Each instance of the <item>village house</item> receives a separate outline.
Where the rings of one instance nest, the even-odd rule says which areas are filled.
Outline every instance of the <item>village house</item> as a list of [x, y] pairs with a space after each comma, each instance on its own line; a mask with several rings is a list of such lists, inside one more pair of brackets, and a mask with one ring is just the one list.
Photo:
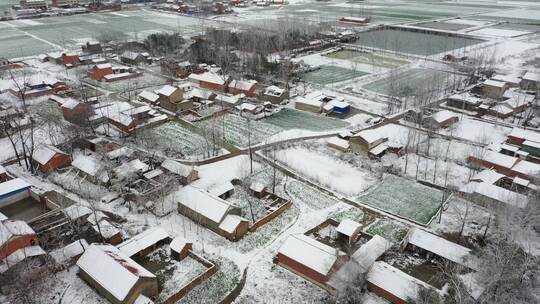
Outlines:
[[68, 121], [77, 125], [86, 125], [89, 123], [88, 119], [93, 113], [93, 109], [89, 103], [80, 102], [76, 100], [69, 98], [71, 99], [65, 99], [61, 106], [62, 112], [64, 119]]
[[379, 261], [374, 263], [367, 275], [367, 285], [369, 290], [382, 297], [394, 304], [407, 304], [411, 300], [416, 301], [421, 288], [429, 289], [441, 294], [440, 291], [418, 279], [413, 277], [394, 267], [382, 261]]
[[3, 208], [29, 198], [31, 195], [31, 189], [32, 185], [20, 178], [13, 178], [0, 183], [0, 208]]
[[77, 7], [80, 3], [79, 0], [52, 0], [52, 7], [63, 8]]
[[[29, 247], [38, 245], [38, 239], [34, 230], [25, 222], [20, 220], [0, 219], [0, 260], [9, 256], [18, 250]], [[1, 215], [4, 219], [5, 216]]]
[[228, 87], [227, 92], [231, 94], [237, 95], [238, 94], [243, 94], [248, 97], [252, 97], [255, 93], [257, 84], [257, 81], [253, 80], [233, 80], [229, 83]]
[[513, 177], [519, 177], [528, 180], [532, 180], [540, 171], [540, 164], [534, 163], [520, 158], [507, 155], [493, 151], [487, 151], [481, 155], [473, 155], [469, 156], [468, 161], [478, 166], [485, 168], [493, 168], [498, 172]]
[[483, 94], [488, 97], [495, 99], [499, 99], [503, 97], [504, 92], [508, 89], [508, 85], [504, 82], [493, 80], [486, 80], [483, 84], [482, 86]]
[[[96, 41], [88, 41], [83, 45], [81, 47], [83, 52], [89, 54], [99, 54], [103, 52], [103, 50], [100, 42]], [[78, 2], [78, 0], [64, 0], [67, 1], [71, 1]]]
[[230, 76], [226, 75], [221, 75], [211, 72], [206, 72], [201, 74], [197, 74], [193, 73], [188, 76], [188, 80], [203, 89], [206, 89], [223, 92], [227, 92], [227, 88], [229, 84], [232, 80]]
[[44, 0], [21, 0], [19, 3], [22, 9], [28, 9], [43, 10], [47, 10], [48, 8], [47, 2]]
[[350, 17], [343, 17], [339, 19], [339, 22], [352, 24], [361, 25], [365, 25], [369, 23], [369, 19], [368, 18], [354, 17], [348, 16]]
[[100, 80], [106, 76], [107, 75], [113, 74], [113, 72], [112, 65], [108, 63], [103, 63], [105, 64], [98, 64], [94, 65], [90, 70], [89, 68], [88, 74], [89, 78], [93, 79], [94, 80]]
[[302, 234], [295, 234], [289, 236], [278, 250], [277, 255], [274, 260], [275, 263], [281, 266], [311, 282], [331, 292], [335, 289], [327, 284], [331, 276], [342, 266], [348, 261], [348, 256], [343, 252], [335, 248], [333, 248], [314, 239]]
[[523, 89], [528, 90], [535, 91], [539, 89], [540, 87], [540, 73], [528, 72], [522, 77], [522, 80], [520, 84], [520, 85]]
[[476, 110], [482, 103], [482, 99], [475, 96], [468, 92], [456, 94], [449, 96], [446, 100], [446, 104], [447, 106], [463, 110], [472, 111]]
[[122, 63], [132, 65], [146, 64], [150, 64], [152, 60], [151, 59], [149, 54], [145, 52], [141, 53], [128, 51], [126, 51], [120, 55], [120, 59]]
[[137, 298], [141, 295], [152, 297], [157, 295], [159, 291], [158, 281], [156, 276], [131, 259], [114, 246], [107, 245], [91, 244], [82, 255], [77, 262], [79, 269], [79, 276], [99, 293], [113, 304], [129, 304], [136, 303]]
[[[503, 188], [491, 182], [485, 181], [476, 181], [472, 180], [459, 190], [461, 195], [469, 200], [474, 202], [479, 205], [490, 208], [491, 206], [496, 208], [502, 205], [523, 209], [528, 205], [528, 198], [526, 195]], [[527, 180], [524, 180], [525, 186], [529, 185]]]
[[109, 175], [106, 171], [105, 167], [102, 161], [94, 157], [81, 154], [75, 154], [71, 164], [82, 176], [86, 176], [87, 179], [96, 184], [105, 184], [109, 182]]
[[507, 136], [507, 143], [512, 145], [519, 146], [520, 150], [528, 153], [530, 158], [533, 158], [534, 161], [540, 159], [540, 135], [533, 131], [520, 128], [513, 128], [511, 132]]
[[154, 250], [163, 245], [171, 242], [171, 238], [167, 232], [163, 228], [159, 227], [154, 227], [134, 236], [118, 245], [116, 246], [122, 253], [131, 258], [135, 256], [143, 257]]
[[[196, 66], [192, 66], [189, 61], [185, 61], [179, 62], [171, 58], [167, 58], [160, 61], [160, 69], [161, 73], [174, 77], [179, 78], [185, 78], [189, 76], [193, 72], [200, 72], [198, 71], [193, 71], [196, 70]], [[204, 71], [199, 71], [202, 72]]]
[[169, 245], [171, 253], [171, 257], [176, 260], [180, 261], [187, 257], [188, 256], [190, 251], [192, 251], [192, 247], [193, 243], [188, 241], [183, 238], [179, 237], [175, 237]]
[[219, 184], [212, 187], [208, 190], [209, 193], [220, 198], [225, 200], [229, 198], [233, 195], [234, 191], [234, 185], [230, 182], [226, 182]]
[[104, 214], [100, 211], [99, 211], [88, 216], [86, 220], [90, 225], [96, 235], [101, 237], [106, 243], [113, 245], [117, 245], [123, 242], [123, 235], [121, 231], [115, 226], [111, 223], [109, 218]]
[[151, 105], [155, 105], [159, 104], [160, 95], [159, 97], [159, 95], [149, 91], [143, 90], [137, 97], [139, 101], [151, 104]]
[[59, 92], [66, 89], [67, 87], [66, 83], [57, 79], [53, 77], [42, 75], [33, 75], [26, 79], [18, 79], [18, 85], [13, 84], [12, 88], [9, 88], [9, 92], [14, 95], [21, 99], [23, 98], [31, 98], [50, 94]]
[[177, 87], [169, 85], [165, 85], [165, 86], [155, 91], [159, 98], [159, 105], [163, 108], [174, 113], [180, 111], [187, 110], [193, 108], [193, 101], [189, 100], [184, 100], [184, 91]]
[[289, 91], [278, 87], [276, 86], [268, 86], [261, 95], [262, 99], [270, 102], [273, 104], [278, 104], [289, 98]]
[[464, 266], [474, 270], [478, 270], [478, 266], [475, 262], [475, 258], [470, 249], [449, 241], [436, 235], [415, 227], [413, 227], [408, 232], [401, 244], [401, 248], [404, 250], [409, 250], [415, 252], [419, 252], [425, 255], [434, 255], [445, 260], [450, 261], [458, 265]]
[[321, 112], [323, 103], [321, 101], [310, 99], [303, 97], [298, 97], [294, 100], [295, 102], [294, 106], [295, 108], [296, 109], [314, 113], [319, 113]]
[[352, 151], [357, 153], [360, 152], [366, 152], [377, 146], [381, 144], [388, 139], [384, 137], [375, 129], [369, 129], [360, 132], [350, 137], [350, 143]]
[[358, 223], [349, 219], [343, 219], [339, 224], [336, 229], [336, 231], [338, 234], [338, 239], [343, 239], [349, 244], [353, 244], [357, 239], [361, 231], [362, 226]]
[[43, 144], [35, 149], [32, 155], [32, 160], [35, 167], [39, 170], [44, 173], [61, 168], [66, 167], [70, 165], [71, 159], [70, 155], [51, 145]]
[[327, 140], [327, 146], [342, 152], [349, 152], [350, 150], [350, 145], [349, 141], [338, 137], [333, 137]]
[[248, 231], [249, 227], [248, 221], [240, 216], [241, 212], [240, 208], [235, 206], [224, 200], [210, 194], [200, 189], [188, 185], [182, 188], [175, 196], [178, 202], [178, 209], [179, 213], [208, 228], [216, 233], [225, 237], [232, 241], [237, 241]]
[[323, 106], [323, 111], [328, 114], [332, 113], [340, 115], [342, 115], [346, 114], [350, 112], [350, 105], [342, 100], [340, 99], [332, 99]]
[[188, 166], [180, 163], [170, 159], [166, 159], [160, 166], [169, 172], [170, 172], [178, 176], [180, 182], [184, 185], [190, 184], [191, 183], [199, 178], [198, 172], [196, 167]]
[[507, 84], [509, 88], [512, 88], [519, 87], [522, 80], [522, 79], [516, 76], [511, 75], [497, 74], [490, 78], [497, 81], [504, 82]]
[[446, 128], [455, 123], [460, 119], [457, 114], [453, 112], [446, 110], [442, 110], [424, 118], [423, 123], [424, 127], [431, 130], [435, 130], [443, 128]]

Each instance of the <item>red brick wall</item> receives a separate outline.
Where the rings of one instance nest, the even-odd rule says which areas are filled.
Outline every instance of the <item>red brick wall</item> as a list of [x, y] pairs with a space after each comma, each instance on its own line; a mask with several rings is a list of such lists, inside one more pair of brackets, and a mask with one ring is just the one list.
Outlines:
[[57, 153], [47, 164], [43, 165], [39, 164], [35, 161], [34, 164], [40, 171], [45, 172], [66, 166], [70, 163], [70, 156], [68, 155]]
[[202, 81], [200, 81], [199, 84], [200, 87], [203, 88], [212, 90], [225, 92], [226, 90], [226, 86], [208, 82]]
[[281, 214], [286, 210], [293, 204], [290, 201], [280, 207], [276, 210], [266, 216], [262, 218], [256, 222], [250, 227], [250, 231], [254, 231], [260, 227], [271, 221], [273, 219]]
[[100, 69], [91, 69], [89, 72], [89, 77], [94, 80], [98, 80], [102, 79], [105, 75], [112, 74], [113, 72], [112, 67], [108, 67], [110, 68]]
[[38, 241], [36, 235], [28, 235], [24, 236], [19, 236], [0, 247], [0, 258], [4, 258], [8, 256], [17, 250], [25, 247], [29, 247], [38, 243]]
[[508, 136], [507, 141], [507, 143], [516, 145], [520, 145], [521, 146], [525, 140], [524, 138], [520, 138], [512, 136]]
[[75, 55], [70, 55], [66, 56], [62, 56], [63, 63], [66, 64], [75, 64], [80, 62], [79, 56]]
[[294, 270], [308, 278], [321, 284], [325, 285], [328, 280], [329, 279], [325, 276], [288, 257], [278, 252], [277, 259], [279, 264], [282, 264]]

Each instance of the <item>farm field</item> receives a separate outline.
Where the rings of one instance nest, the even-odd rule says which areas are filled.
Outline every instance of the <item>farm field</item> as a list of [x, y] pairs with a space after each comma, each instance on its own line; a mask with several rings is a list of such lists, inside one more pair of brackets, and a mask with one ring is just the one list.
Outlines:
[[322, 85], [328, 85], [344, 81], [363, 76], [369, 74], [362, 71], [356, 71], [340, 67], [328, 65], [323, 65], [316, 70], [305, 73], [302, 77], [305, 81], [311, 82]]
[[422, 32], [415, 32], [407, 30], [389, 29], [385, 29], [375, 30], [359, 33], [359, 40], [354, 44], [375, 48], [382, 49], [395, 52], [413, 54], [423, 56], [429, 56], [452, 50], [460, 49], [469, 46], [477, 44], [482, 42], [482, 40], [469, 38], [451, 36], [440, 34], [434, 34]]
[[391, 57], [378, 55], [374, 54], [375, 53], [362, 52], [351, 50], [345, 49], [325, 55], [330, 58], [347, 60], [355, 62], [367, 64], [379, 67], [388, 68], [394, 68], [399, 67], [408, 63], [408, 61]]
[[414, 95], [418, 90], [419, 88], [428, 89], [435, 88], [435, 90], [449, 87], [455, 84], [459, 84], [463, 78], [463, 76], [451, 74], [443, 71], [428, 69], [415, 68], [393, 74], [385, 78], [374, 81], [363, 86], [364, 88], [380, 94], [391, 95], [399, 97], [405, 97]]
[[397, 215], [425, 225], [429, 223], [438, 210], [442, 202], [442, 192], [433, 188], [425, 186], [414, 181], [392, 175], [386, 175], [382, 182], [371, 189], [367, 194], [360, 197], [359, 200], [368, 205]]
[[338, 119], [323, 117], [302, 111], [291, 109], [282, 109], [281, 111], [263, 119], [262, 121], [286, 130], [291, 129], [304, 129], [312, 131], [326, 131], [346, 127], [350, 124]]
[[134, 141], [142, 147], [152, 149], [161, 150], [167, 156], [171, 157], [193, 159], [206, 157], [207, 151], [204, 138], [185, 127], [175, 122], [168, 122], [154, 128], [144, 130]]
[[[225, 129], [225, 133], [224, 137], [226, 141], [234, 145], [245, 147], [249, 146], [249, 138], [252, 145], [260, 143], [269, 137], [282, 131], [282, 129], [272, 124], [270, 124], [260, 120], [253, 120], [249, 121], [242, 116], [228, 113], [223, 116], [198, 122], [195, 125], [200, 128], [207, 130], [213, 129], [219, 133], [219, 138], [223, 138], [223, 124]], [[248, 136], [251, 132], [251, 138]]]

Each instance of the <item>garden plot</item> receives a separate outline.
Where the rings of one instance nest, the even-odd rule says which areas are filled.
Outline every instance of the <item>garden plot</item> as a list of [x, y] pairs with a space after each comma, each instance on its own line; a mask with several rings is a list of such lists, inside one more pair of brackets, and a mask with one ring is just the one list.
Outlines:
[[[267, 123], [261, 120], [249, 120], [239, 115], [228, 113], [222, 116], [198, 122], [194, 125], [204, 130], [213, 130], [218, 133], [218, 138], [225, 138], [226, 141], [234, 145], [242, 147], [247, 147], [249, 144], [249, 136], [251, 141], [251, 146], [262, 142], [269, 137], [282, 131], [282, 129], [272, 124]], [[225, 129], [225, 134], [223, 137], [223, 124]]]
[[325, 56], [335, 59], [347, 60], [355, 62], [360, 63], [371, 65], [376, 67], [389, 68], [396, 68], [409, 63], [408, 61], [391, 57], [378, 55], [370, 52], [363, 52], [351, 50], [344, 49], [336, 52], [330, 53]]
[[286, 130], [293, 129], [304, 129], [312, 131], [325, 131], [338, 129], [346, 127], [350, 124], [338, 119], [323, 117], [302, 111], [291, 109], [284, 109], [262, 120], [263, 122], [271, 124]]
[[366, 228], [364, 232], [373, 236], [378, 235], [396, 244], [402, 241], [406, 235], [408, 231], [409, 227], [402, 223], [391, 219], [385, 218], [377, 219], [377, 220]]
[[276, 157], [279, 161], [298, 173], [327, 188], [347, 196], [356, 196], [360, 194], [376, 182], [376, 180], [371, 174], [342, 161], [333, 158], [329, 156], [300, 147], [288, 148], [290, 149], [281, 150], [276, 153]]
[[339, 202], [338, 200], [324, 193], [317, 189], [296, 180], [292, 180], [291, 182], [287, 183], [286, 192], [290, 197], [294, 204], [300, 202], [313, 209], [317, 210], [322, 209], [338, 204]]
[[428, 226], [438, 233], [448, 236], [459, 234], [463, 227], [462, 235], [468, 237], [479, 237], [483, 235], [488, 224], [490, 215], [488, 210], [473, 203], [457, 197], [453, 195], [448, 201], [443, 210], [441, 218], [434, 221]]
[[195, 133], [191, 130], [175, 122], [169, 122], [153, 128], [143, 130], [134, 140], [139, 145], [150, 150], [163, 151], [164, 154], [170, 157], [193, 159], [208, 157], [208, 151], [206, 143], [203, 137]]
[[360, 197], [360, 202], [376, 208], [408, 219], [424, 225], [428, 224], [439, 209], [442, 203], [443, 193], [439, 190], [425, 186], [414, 181], [392, 175], [386, 175], [382, 182], [370, 190], [367, 194]]
[[391, 29], [387, 28], [383, 29], [370, 31], [360, 33], [358, 41], [354, 44], [370, 47], [387, 50], [400, 53], [404, 53], [425, 56], [433, 55], [448, 51], [459, 49], [477, 44], [483, 42], [482, 40], [462, 37], [453, 36], [448, 34], [440, 34], [425, 32], [415, 32], [408, 30]]
[[464, 77], [464, 76], [453, 74], [438, 70], [415, 68], [393, 74], [385, 78], [374, 81], [363, 86], [364, 88], [380, 94], [390, 95], [388, 96], [407, 97], [414, 96], [419, 90], [426, 92], [433, 90], [433, 92], [440, 92], [446, 88], [449, 90], [453, 85], [460, 84]]
[[368, 73], [340, 67], [329, 65], [322, 65], [316, 70], [305, 73], [302, 77], [305, 81], [323, 85], [328, 85], [337, 83], [352, 79], [363, 76], [368, 74]]
[[179, 290], [206, 271], [206, 267], [189, 256], [181, 261], [178, 261], [172, 258], [168, 246], [163, 246], [150, 253], [141, 263], [141, 265], [156, 275], [159, 281], [161, 290], [157, 298], [159, 302], [163, 302], [171, 296], [177, 293]]

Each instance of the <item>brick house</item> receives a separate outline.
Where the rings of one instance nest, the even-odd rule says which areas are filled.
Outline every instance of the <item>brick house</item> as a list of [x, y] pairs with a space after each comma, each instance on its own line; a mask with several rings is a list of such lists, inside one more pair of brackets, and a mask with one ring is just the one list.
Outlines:
[[102, 47], [100, 42], [96, 41], [87, 41], [86, 44], [81, 47], [83, 52], [90, 54], [98, 54], [103, 52]]
[[34, 166], [42, 172], [49, 172], [56, 169], [61, 168], [68, 166], [71, 162], [71, 158], [68, 154], [63, 152], [57, 148], [53, 146], [44, 144], [40, 146], [35, 149], [32, 155], [32, 159]]
[[167, 232], [163, 228], [159, 227], [155, 227], [147, 230], [134, 236], [118, 245], [117, 246], [120, 251], [127, 256], [130, 257], [138, 256], [141, 257], [146, 255], [162, 245], [167, 244], [171, 242], [171, 238]]
[[331, 276], [343, 265], [349, 260], [348, 256], [343, 252], [302, 234], [290, 235], [280, 248], [274, 261], [279, 265], [293, 272], [311, 282], [331, 292], [333, 288], [327, 284]]
[[216, 91], [226, 92], [229, 84], [232, 80], [230, 76], [226, 75], [220, 75], [210, 72], [206, 72], [201, 74], [197, 74], [193, 73], [188, 76], [188, 80], [193, 83], [197, 85], [201, 88], [208, 89]]
[[429, 116], [424, 118], [423, 123], [424, 127], [429, 129], [434, 130], [442, 128], [446, 128], [458, 121], [459, 119], [458, 115], [455, 113], [447, 110], [443, 110], [435, 113]]
[[95, 80], [99, 80], [103, 78], [106, 75], [114, 74], [113, 73], [112, 65], [107, 63], [105, 64], [99, 64], [95, 65], [88, 71], [88, 75], [91, 79]]
[[504, 93], [508, 88], [507, 82], [503, 82], [489, 79], [485, 81], [482, 86], [483, 94], [488, 97], [496, 99], [498, 99], [502, 97]]
[[147, 64], [151, 63], [150, 55], [149, 54], [145, 52], [141, 53], [128, 51], [125, 51], [125, 52], [121, 54], [120, 59], [122, 63], [128, 64], [132, 65]]
[[79, 125], [84, 125], [88, 123], [88, 118], [94, 114], [92, 108], [90, 104], [86, 103], [79, 102], [73, 99], [67, 99], [61, 106], [62, 112], [64, 119], [72, 123]]
[[192, 242], [188, 242], [188, 241], [180, 237], [175, 237], [170, 244], [171, 256], [173, 258], [179, 261], [183, 260], [183, 259], [189, 255], [189, 253], [192, 249]]
[[190, 100], [184, 100], [184, 92], [180, 88], [173, 86], [169, 85], [165, 85], [165, 86], [155, 91], [158, 96], [159, 94], [159, 105], [165, 109], [174, 113], [176, 112], [193, 108], [193, 102]]
[[8, 256], [20, 249], [29, 247], [37, 245], [38, 243], [37, 235], [34, 231], [26, 222], [18, 220], [16, 221], [7, 219], [0, 221], [0, 259], [6, 258]]
[[133, 304], [141, 294], [150, 297], [156, 296], [159, 292], [159, 285], [156, 276], [124, 254], [116, 247], [108, 245], [91, 244], [77, 262], [79, 269], [79, 276], [97, 291], [101, 295], [114, 304]]
[[236, 95], [239, 94], [244, 94], [248, 97], [252, 97], [255, 93], [257, 84], [257, 81], [253, 80], [232, 80], [229, 84], [227, 89], [228, 93]]

